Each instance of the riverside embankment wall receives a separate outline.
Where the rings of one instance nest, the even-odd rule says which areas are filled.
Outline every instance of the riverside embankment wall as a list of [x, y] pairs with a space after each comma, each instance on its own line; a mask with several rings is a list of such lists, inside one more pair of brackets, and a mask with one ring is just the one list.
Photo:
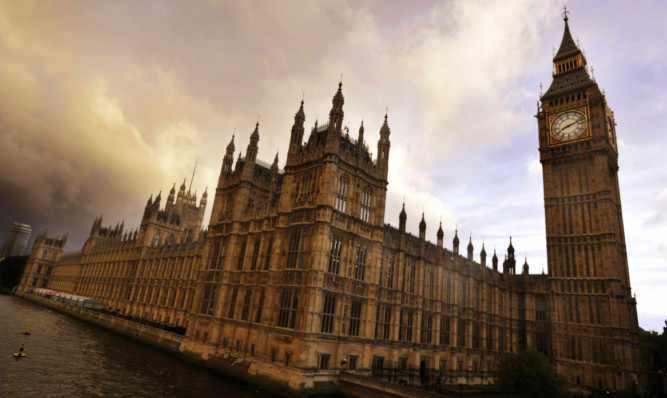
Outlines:
[[74, 317], [83, 321], [158, 348], [174, 353], [178, 354], [180, 346], [183, 340], [183, 336], [173, 333], [106, 314], [88, 309], [72, 306], [49, 299], [29, 294], [19, 296], [24, 299], [38, 304], [64, 314]]

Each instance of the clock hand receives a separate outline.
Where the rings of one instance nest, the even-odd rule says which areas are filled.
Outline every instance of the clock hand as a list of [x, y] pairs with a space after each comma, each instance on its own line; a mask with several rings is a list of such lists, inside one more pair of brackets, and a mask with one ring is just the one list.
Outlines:
[[578, 123], [576, 122], [574, 122], [566, 126], [562, 127], [562, 130], [564, 130]]

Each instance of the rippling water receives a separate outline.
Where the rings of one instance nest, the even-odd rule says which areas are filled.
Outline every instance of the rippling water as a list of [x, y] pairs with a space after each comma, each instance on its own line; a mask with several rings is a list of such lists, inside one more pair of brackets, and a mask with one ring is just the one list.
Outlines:
[[[220, 375], [187, 363], [155, 349], [141, 345], [56, 312], [12, 296], [0, 294], [0, 397], [207, 397], [262, 398], [270, 395], [227, 379]], [[12, 355], [24, 341], [27, 358], [15, 359]], [[32, 335], [26, 336], [20, 334], [25, 330], [26, 324], [31, 324]]]

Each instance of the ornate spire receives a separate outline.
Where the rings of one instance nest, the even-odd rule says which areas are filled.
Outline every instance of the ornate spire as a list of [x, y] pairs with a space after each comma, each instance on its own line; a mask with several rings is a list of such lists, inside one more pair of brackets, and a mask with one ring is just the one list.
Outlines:
[[167, 204], [169, 207], [172, 203], [173, 205], [175, 194], [175, 182], [169, 193], [167, 200]]
[[293, 146], [299, 147], [303, 144], [304, 126], [305, 120], [304, 103], [303, 99], [300, 104], [300, 107], [295, 115], [294, 119], [294, 123], [291, 131], [290, 148]]
[[359, 130], [358, 140], [358, 144], [360, 148], [363, 148], [364, 138], [364, 130], [363, 119], [362, 121]]
[[440, 242], [444, 237], [444, 233], [442, 227], [442, 221], [440, 221], [439, 228], [437, 232], [437, 237]]
[[570, 31], [568, 22], [569, 18], [568, 17], [569, 13], [566, 7], [564, 7], [563, 17], [565, 24], [563, 37], [558, 51], [556, 54], [555, 59], [574, 54], [576, 52], [581, 52], [572, 37]]
[[343, 113], [344, 98], [342, 92], [342, 80], [339, 84], [338, 89], [332, 100], [332, 108], [330, 112], [329, 119], [329, 127], [330, 131], [342, 131], [343, 121], [344, 111]]
[[256, 124], [255, 128], [252, 134], [251, 135], [251, 140], [259, 140], [259, 134], [258, 132], [259, 120]]
[[486, 254], [484, 242], [483, 240], [483, 245], [480, 254], [481, 265], [486, 266], [486, 262], [487, 252]]
[[384, 120], [383, 124], [380, 130], [380, 134], [381, 138], [387, 139], [389, 137], [390, 133], [390, 128], [388, 124], [388, 117], [387, 113], [385, 113]]
[[399, 229], [401, 232], [405, 232], [406, 226], [407, 215], [405, 209], [405, 200], [403, 203], [402, 209], [399, 215]]
[[515, 252], [515, 250], [512, 243], [512, 238], [510, 234], [510, 242], [507, 250], [508, 254], [511, 254], [513, 256]]
[[419, 232], [420, 230], [419, 236], [421, 240], [425, 239], [425, 237], [426, 225], [424, 212], [422, 212], [422, 216], [421, 220], [419, 224]]
[[279, 168], [278, 164], [279, 162], [279, 157], [278, 152], [277, 152], [274, 158], [274, 160], [272, 164], [270, 169], [272, 174], [272, 180], [275, 181]]
[[259, 122], [257, 122], [254, 130], [250, 137], [250, 141], [249, 142], [246, 153], [246, 165], [250, 162], [254, 163], [256, 161], [258, 149], [259, 134], [258, 131]]
[[235, 150], [235, 143], [234, 145], [235, 134], [233, 134], [231, 139], [229, 143], [226, 148], [227, 152], [227, 154], [233, 154], [233, 153]]

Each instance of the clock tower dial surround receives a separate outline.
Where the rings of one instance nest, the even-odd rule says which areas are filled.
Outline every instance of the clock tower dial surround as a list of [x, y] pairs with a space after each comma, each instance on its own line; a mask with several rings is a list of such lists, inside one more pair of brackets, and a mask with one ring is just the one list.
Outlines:
[[639, 381], [640, 362], [636, 302], [631, 292], [618, 179], [618, 158], [614, 117], [604, 94], [588, 71], [585, 57], [571, 36], [566, 12], [564, 35], [559, 49], [553, 60], [553, 80], [547, 92], [541, 96], [537, 112], [540, 157], [543, 173], [548, 271], [551, 294], [553, 361], [576, 389], [591, 391], [600, 389], [635, 392]]

